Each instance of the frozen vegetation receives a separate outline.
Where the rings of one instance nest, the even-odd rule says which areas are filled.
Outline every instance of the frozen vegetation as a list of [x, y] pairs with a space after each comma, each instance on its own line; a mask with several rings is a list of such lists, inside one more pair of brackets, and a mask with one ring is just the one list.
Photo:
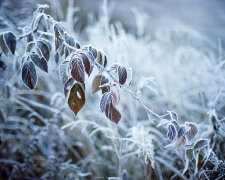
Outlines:
[[111, 3], [103, 0], [97, 17], [92, 12], [88, 12], [87, 24], [81, 21], [79, 15], [79, 9], [72, 0], [68, 0], [66, 9], [62, 8], [60, 1], [46, 1], [46, 4], [39, 4], [35, 1], [24, 0], [25, 4], [16, 8], [14, 2], [5, 0], [0, 3], [0, 179], [23, 179], [27, 180], [42, 179], [72, 180], [77, 179], [108, 179], [113, 180], [120, 179], [124, 180], [149, 179], [205, 179], [216, 180], [225, 179], [225, 72], [224, 39], [219, 39], [217, 44], [204, 34], [189, 26], [176, 25], [162, 28], [151, 34], [147, 33], [146, 27], [150, 22], [148, 13], [135, 8], [131, 9], [135, 23], [132, 30], [125, 30], [124, 25], [119, 21], [111, 21]]

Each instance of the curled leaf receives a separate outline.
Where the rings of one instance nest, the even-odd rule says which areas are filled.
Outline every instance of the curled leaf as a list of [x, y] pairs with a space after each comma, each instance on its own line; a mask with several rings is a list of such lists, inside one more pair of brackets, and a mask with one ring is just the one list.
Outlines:
[[85, 89], [85, 85], [84, 84], [76, 83], [75, 83], [71, 89], [70, 92], [68, 100], [68, 104], [70, 108], [75, 114], [76, 116], [77, 114], [83, 107], [85, 103], [85, 91], [84, 93]]

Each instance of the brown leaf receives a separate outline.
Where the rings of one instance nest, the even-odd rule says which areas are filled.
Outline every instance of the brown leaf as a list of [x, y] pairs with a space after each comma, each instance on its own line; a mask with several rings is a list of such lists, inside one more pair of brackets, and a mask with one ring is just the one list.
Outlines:
[[77, 114], [83, 107], [85, 103], [85, 94], [84, 89], [85, 91], [85, 86], [84, 84], [76, 83], [75, 83], [71, 89], [70, 92], [68, 100], [68, 104], [70, 108], [75, 114], [76, 116]]
[[93, 94], [100, 90], [100, 86], [99, 88], [101, 82], [102, 76], [103, 75], [98, 75], [93, 79], [92, 86], [92, 92]]
[[196, 173], [202, 168], [204, 164], [204, 159], [205, 161], [204, 157], [204, 153], [201, 151], [200, 151], [197, 156], [196, 166], [196, 170], [195, 173]]
[[81, 53], [76, 54], [82, 59], [84, 65], [85, 71], [89, 77], [92, 72], [93, 70], [93, 68], [94, 67], [88, 58], [86, 54], [85, 56], [85, 54], [80, 52]]
[[113, 92], [108, 92], [104, 93], [100, 102], [100, 107], [102, 112], [105, 112], [106, 117], [117, 124], [120, 120], [121, 119], [121, 115], [119, 111], [118, 111], [114, 105], [113, 100], [114, 102], [115, 93]]
[[64, 33], [62, 29], [60, 28], [58, 24], [55, 24], [54, 28], [55, 36], [55, 51], [56, 51], [62, 46], [63, 42], [63, 35]]
[[8, 53], [8, 49], [3, 38], [3, 34], [1, 35], [0, 36], [0, 46], [5, 55], [9, 54]]
[[105, 114], [107, 118], [111, 120], [112, 121], [117, 124], [119, 122], [121, 118], [121, 114], [120, 113], [115, 107], [112, 102], [106, 106]]
[[82, 60], [75, 55], [73, 55], [71, 59], [70, 64], [71, 74], [73, 78], [77, 81], [81, 83], [84, 83], [85, 79], [85, 73], [84, 66]]
[[32, 42], [29, 42], [26, 47], [26, 52], [31, 52], [32, 48], [36, 45], [35, 44], [32, 40]]
[[184, 123], [191, 128], [190, 129], [187, 133], [186, 136], [188, 140], [192, 140], [198, 132], [198, 128], [196, 124], [189, 122]]
[[118, 69], [119, 82], [122, 86], [126, 81], [127, 77], [127, 71], [125, 67], [119, 66]]

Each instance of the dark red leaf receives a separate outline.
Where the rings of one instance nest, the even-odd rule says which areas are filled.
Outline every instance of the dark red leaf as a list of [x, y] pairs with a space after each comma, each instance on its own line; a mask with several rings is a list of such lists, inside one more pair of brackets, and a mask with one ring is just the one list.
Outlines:
[[119, 82], [122, 86], [126, 81], [127, 77], [127, 71], [125, 67], [119, 66], [118, 69]]
[[30, 89], [34, 89], [36, 85], [37, 81], [37, 75], [34, 63], [31, 61], [27, 61], [23, 64], [22, 71], [22, 80], [26, 86], [30, 88]]
[[30, 56], [31, 59], [35, 64], [37, 66], [42, 70], [48, 73], [48, 67], [47, 62], [43, 57], [41, 58], [36, 54], [35, 53], [31, 53]]
[[82, 60], [75, 55], [73, 55], [71, 59], [70, 64], [71, 74], [73, 78], [77, 81], [81, 83], [84, 83], [85, 79], [85, 73], [84, 66]]

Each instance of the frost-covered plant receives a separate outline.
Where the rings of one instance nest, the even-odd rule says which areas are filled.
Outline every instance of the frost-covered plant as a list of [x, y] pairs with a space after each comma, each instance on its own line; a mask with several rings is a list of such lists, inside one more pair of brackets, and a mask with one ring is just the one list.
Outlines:
[[[50, 105], [41, 104], [31, 99], [20, 96], [21, 92], [11, 97], [19, 96], [13, 101], [26, 109], [29, 118], [33, 117], [37, 118], [39, 123], [43, 123], [45, 128], [35, 126], [35, 118], [31, 124], [31, 139], [26, 146], [28, 146], [25, 162], [17, 165], [24, 170], [30, 166], [30, 172], [27, 170], [27, 177], [31, 177], [35, 172], [36, 164], [33, 157], [36, 152], [40, 150], [46, 158], [37, 157], [38, 160], [44, 159], [45, 163], [45, 172], [41, 176], [46, 179], [61, 178], [75, 179], [94, 176], [98, 173], [94, 167], [88, 167], [91, 169], [85, 169], [85, 165], [93, 163], [91, 159], [99, 152], [95, 152], [88, 157], [82, 159], [76, 151], [74, 152], [70, 145], [71, 141], [67, 142], [69, 138], [64, 133], [64, 128], [76, 129], [88, 134], [87, 137], [100, 141], [102, 135], [111, 140], [110, 143], [104, 141], [99, 144], [94, 145], [89, 141], [91, 147], [104, 152], [100, 157], [107, 161], [117, 164], [118, 168], [118, 177], [112, 177], [116, 174], [110, 174], [106, 176], [116, 179], [130, 177], [136, 179], [135, 175], [140, 179], [157, 176], [161, 179], [162, 175], [158, 163], [169, 166], [163, 157], [171, 158], [168, 150], [166, 155], [160, 150], [156, 153], [156, 149], [163, 148], [163, 144], [157, 142], [159, 138], [163, 139], [163, 142], [167, 142], [158, 128], [162, 126], [166, 129], [168, 139], [173, 142], [165, 147], [175, 150], [175, 154], [182, 160], [186, 160], [186, 164], [182, 173], [174, 167], [169, 167], [169, 169], [181, 178], [185, 179], [188, 177], [195, 178], [211, 177], [211, 171], [221, 171], [222, 173], [218, 173], [222, 178], [224, 167], [210, 147], [210, 141], [205, 138], [199, 138], [196, 136], [199, 130], [197, 124], [187, 121], [183, 125], [178, 120], [178, 115], [172, 111], [167, 111], [167, 113], [160, 115], [151, 109], [149, 103], [146, 103], [142, 93], [143, 87], [147, 87], [155, 93], [156, 91], [147, 83], [155, 83], [152, 78], [143, 78], [139, 84], [137, 93], [131, 89], [132, 77], [132, 72], [131, 68], [127, 68], [119, 63], [113, 63], [109, 67], [109, 61], [106, 55], [102, 50], [98, 50], [92, 46], [81, 46], [73, 36], [66, 32], [62, 24], [54, 20], [51, 16], [46, 14], [44, 11], [49, 6], [45, 5], [39, 5], [38, 9], [34, 12], [32, 21], [30, 26], [22, 28], [23, 34], [18, 36], [11, 32], [3, 32], [0, 37], [0, 44], [2, 52], [1, 58], [5, 59], [9, 53], [11, 58], [15, 53], [18, 58], [15, 62], [16, 76], [21, 72], [22, 81], [24, 85], [31, 89], [35, 89], [39, 88], [38, 76], [43, 77], [38, 68], [44, 72], [56, 76], [55, 71], [59, 73], [59, 78], [54, 76], [54, 84], [60, 79], [62, 83], [58, 86], [63, 86], [65, 98], [69, 107], [77, 117], [81, 113], [80, 119], [69, 123], [63, 126], [62, 131], [59, 127], [60, 121], [66, 119], [70, 121], [73, 119], [64, 112], [60, 112], [67, 108], [64, 103], [64, 98], [62, 93], [55, 93], [51, 100]], [[122, 116], [117, 107], [120, 101], [124, 106], [124, 94], [127, 93], [135, 100], [140, 103], [150, 120], [137, 123], [132, 122], [126, 122], [129, 118], [125, 114], [126, 124], [122, 122], [116, 126], [106, 122], [98, 121], [94, 122], [84, 119], [88, 116], [81, 114], [87, 99], [88, 95], [86, 92], [90, 86], [90, 78], [92, 93], [101, 92], [100, 109], [108, 119], [117, 124], [121, 120]], [[127, 159], [132, 158], [135, 160], [139, 159], [141, 155], [144, 155], [146, 174], [142, 176], [138, 173], [132, 176], [133, 167]], [[54, 113], [54, 119], [44, 117], [27, 105], [27, 103]], [[6, 99], [10, 96], [12, 85], [4, 84], [4, 78], [1, 84], [3, 90], [2, 95]], [[117, 40], [118, 36], [115, 31], [114, 27], [110, 27], [106, 24], [107, 33], [110, 35], [109, 41]], [[69, 150], [79, 159], [78, 164], [80, 165], [71, 164], [72, 160], [65, 161]], [[139, 22], [141, 17], [146, 20], [146, 16], [138, 16], [137, 21], [141, 27], [138, 31], [138, 37], [144, 36], [143, 23]], [[28, 40], [25, 47], [25, 52], [17, 52], [16, 50], [20, 43], [25, 43], [24, 39]], [[216, 121], [211, 118], [216, 134], [218, 134]], [[216, 168], [208, 171], [207, 166], [208, 162]], [[4, 110], [1, 109], [1, 115], [3, 119], [10, 119], [4, 114]], [[13, 169], [12, 178], [19, 168], [16, 165]], [[19, 83], [15, 82], [14, 88], [23, 88]], [[3, 163], [17, 164], [15, 161], [8, 161], [4, 160]], [[18, 118], [15, 123], [27, 121], [25, 118], [21, 120]], [[6, 68], [3, 60], [1, 66], [4, 72]], [[103, 6], [104, 13], [107, 11], [106, 2]], [[141, 169], [142, 163], [133, 165]], [[50, 85], [46, 85], [51, 93], [53, 91]], [[124, 109], [132, 109], [127, 103]], [[5, 124], [12, 123], [7, 120], [3, 120]], [[55, 142], [49, 146], [46, 141]], [[108, 22], [106, 13], [104, 24]], [[95, 111], [90, 113], [92, 115], [98, 111], [95, 107]], [[113, 159], [115, 153], [118, 160]], [[122, 38], [127, 36], [121, 33]], [[137, 17], [138, 11], [134, 10]], [[48, 133], [52, 135], [47, 138]], [[21, 127], [17, 124], [16, 128]], [[22, 136], [19, 142], [23, 140]], [[35, 144], [29, 143], [35, 141]], [[48, 113], [43, 115], [49, 116]], [[43, 162], [38, 165], [42, 166]], [[151, 122], [155, 122], [156, 126]], [[4, 133], [3, 137], [7, 137]], [[126, 168], [124, 164], [128, 164]], [[39, 139], [40, 136], [44, 137]]]

